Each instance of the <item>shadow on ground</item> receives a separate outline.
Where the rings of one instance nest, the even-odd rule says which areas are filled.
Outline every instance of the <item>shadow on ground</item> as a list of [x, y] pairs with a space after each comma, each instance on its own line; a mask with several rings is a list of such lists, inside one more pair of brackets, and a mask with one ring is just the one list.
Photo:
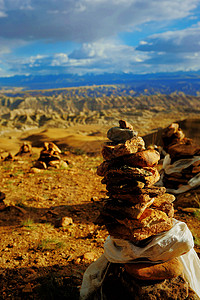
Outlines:
[[[65, 266], [54, 265], [49, 267], [39, 267], [4, 269], [0, 269], [0, 281], [1, 299], [5, 300], [12, 299], [18, 300], [19, 299], [23, 299], [54, 300], [54, 299], [58, 300], [65, 299], [70, 300], [74, 300], [79, 299], [79, 288], [81, 284], [82, 280], [82, 274], [80, 274], [78, 269], [74, 272], [74, 266], [73, 262], [70, 262]], [[83, 265], [83, 268], [86, 269], [88, 265]]]
[[[4, 210], [0, 211], [0, 226], [9, 226], [20, 225], [23, 220], [31, 219], [34, 223], [49, 223], [57, 227], [58, 221], [63, 217], [70, 217], [73, 219], [73, 223], [77, 223], [88, 224], [94, 223], [95, 220], [99, 214], [99, 210], [101, 209], [102, 205], [102, 201], [98, 201], [92, 202], [88, 203], [77, 205], [67, 205], [53, 206], [50, 208], [37, 208], [29, 206], [23, 206], [23, 208], [18, 206], [7, 206]], [[92, 215], [91, 213], [92, 210]]]

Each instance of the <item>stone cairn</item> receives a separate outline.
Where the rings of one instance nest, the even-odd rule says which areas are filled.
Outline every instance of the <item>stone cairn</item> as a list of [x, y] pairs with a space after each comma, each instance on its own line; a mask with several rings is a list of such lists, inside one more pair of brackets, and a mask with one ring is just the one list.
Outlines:
[[1, 156], [1, 160], [4, 161], [13, 161], [18, 160], [17, 156], [31, 156], [32, 154], [32, 149], [31, 145], [25, 142], [21, 145], [21, 146], [18, 152], [14, 155], [13, 155], [9, 152], [7, 156], [3, 157], [4, 156]]
[[2, 161], [13, 161], [14, 160], [14, 156], [9, 152], [7, 156], [5, 157], [1, 157]]
[[[103, 146], [102, 153], [104, 160], [97, 170], [97, 174], [103, 177], [102, 183], [106, 184], [107, 194], [107, 198], [103, 199], [103, 207], [95, 223], [99, 225], [105, 225], [111, 237], [130, 241], [134, 245], [138, 247], [144, 247], [153, 239], [155, 235], [162, 233], [171, 229], [173, 225], [172, 219], [174, 214], [173, 203], [175, 197], [167, 193], [165, 187], [158, 187], [153, 185], [158, 181], [160, 176], [156, 166], [160, 158], [159, 154], [156, 150], [150, 149], [145, 149], [144, 140], [135, 133], [132, 126], [124, 120], [119, 120], [120, 127], [114, 127], [108, 130], [107, 135], [110, 141]], [[149, 263], [146, 261], [138, 263], [123, 263], [125, 273], [133, 278], [132, 285], [128, 287], [132, 290], [132, 299], [138, 299], [135, 291], [140, 294], [141, 299], [158, 299], [157, 296], [155, 298], [147, 297], [142, 292], [138, 292], [138, 284], [135, 283], [139, 280], [140, 284], [140, 288], [145, 285], [148, 281], [154, 282], [166, 279], [173, 280], [179, 278], [184, 268], [178, 258], [174, 258], [166, 262], [157, 264]], [[151, 292], [155, 294], [155, 287], [153, 283]], [[180, 284], [176, 283], [172, 285], [172, 290]], [[180, 298], [171, 298], [166, 296], [165, 299], [178, 299]], [[114, 298], [110, 296], [110, 299], [119, 299], [118, 297]], [[175, 292], [180, 295], [178, 290]], [[110, 290], [112, 285], [107, 289]], [[132, 288], [135, 286], [136, 290]], [[180, 299], [186, 299], [185, 297]]]
[[[163, 184], [170, 192], [178, 190], [181, 187], [185, 186], [186, 187], [181, 189], [183, 192], [192, 188], [188, 186], [188, 182], [195, 177], [198, 179], [200, 172], [200, 146], [196, 144], [192, 139], [186, 138], [178, 123], [173, 123], [165, 129], [162, 135], [163, 143], [164, 144], [163, 148], [169, 156], [170, 160], [170, 163], [164, 171], [163, 180]], [[172, 169], [172, 165], [177, 168]], [[199, 184], [200, 186], [200, 179]]]
[[158, 181], [160, 176], [156, 166], [160, 157], [159, 153], [155, 150], [145, 150], [145, 145], [143, 139], [134, 132], [132, 126], [123, 120], [119, 120], [120, 127], [114, 127], [109, 130], [107, 135], [111, 142], [106, 143], [102, 150], [102, 154], [105, 161], [97, 168], [97, 174], [104, 177], [101, 183], [106, 184], [107, 194], [109, 198], [105, 198], [105, 203], [97, 222], [105, 224], [109, 234], [117, 238], [127, 239], [139, 245], [152, 236], [172, 228], [172, 218], [174, 213], [172, 201], [176, 198], [173, 195], [167, 194], [165, 187], [155, 187], [154, 184]]
[[31, 156], [32, 154], [32, 146], [29, 144], [25, 142], [21, 145], [21, 146], [19, 150], [15, 155], [16, 156], [22, 156], [27, 155]]
[[40, 157], [39, 158], [36, 162], [34, 166], [35, 168], [42, 169], [47, 169], [50, 167], [58, 168], [62, 167], [66, 167], [68, 166], [67, 162], [63, 161], [60, 156], [61, 151], [54, 143], [50, 142], [44, 142], [44, 146], [40, 153]]

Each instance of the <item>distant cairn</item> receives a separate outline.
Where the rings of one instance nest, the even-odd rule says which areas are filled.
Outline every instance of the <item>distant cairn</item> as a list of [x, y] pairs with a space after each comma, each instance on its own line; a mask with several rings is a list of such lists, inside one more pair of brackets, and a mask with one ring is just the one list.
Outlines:
[[164, 186], [166, 187], [168, 191], [174, 194], [179, 194], [198, 187], [200, 186], [200, 146], [195, 143], [192, 139], [185, 137], [185, 135], [181, 129], [178, 123], [173, 123], [167, 127], [162, 136], [164, 147], [163, 147], [167, 154], [165, 157], [163, 164], [163, 172], [164, 170], [162, 181]]
[[61, 152], [61, 151], [54, 143], [50, 142], [44, 142], [44, 144], [43, 148], [40, 153], [40, 155], [37, 161], [35, 162], [34, 167], [34, 168], [43, 169], [47, 169], [52, 167], [55, 168], [59, 168], [63, 167], [64, 168], [68, 167], [68, 166], [67, 162], [63, 161], [60, 156]]

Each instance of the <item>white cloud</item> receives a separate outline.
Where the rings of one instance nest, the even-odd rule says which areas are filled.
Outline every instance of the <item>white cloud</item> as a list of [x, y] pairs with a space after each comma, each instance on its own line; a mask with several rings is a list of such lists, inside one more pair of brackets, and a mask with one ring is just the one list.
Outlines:
[[191, 52], [196, 51], [200, 51], [200, 24], [197, 24], [197, 26], [192, 28], [189, 28], [177, 31], [171, 31], [165, 32], [161, 34], [155, 34], [151, 36], [144, 41], [143, 40], [137, 48], [137, 50], [151, 52], [149, 51], [161, 52], [159, 51], [170, 53], [168, 52], [174, 53]]
[[155, 34], [142, 41], [136, 49], [137, 51], [146, 53], [148, 57], [144, 62], [147, 66], [151, 66], [154, 72], [162, 72], [185, 71], [196, 71], [200, 69], [200, 39], [199, 41], [200, 33], [200, 25], [199, 23], [194, 27], [176, 31], [170, 31], [160, 34]]
[[[200, 68], [199, 56], [200, 46], [199, 40], [200, 32], [200, 23], [195, 27], [177, 31], [170, 31], [159, 34], [155, 34], [139, 42], [138, 47], [127, 46], [119, 41], [117, 37], [120, 32], [128, 32], [139, 31], [150, 22], [163, 25], [163, 29], [171, 21], [184, 18], [195, 19], [195, 10], [199, 4], [199, 0], [105, 0], [0, 0], [0, 29], [0, 54], [0, 58], [4, 58], [0, 64], [3, 70], [3, 63], [10, 72], [20, 74], [38, 73], [43, 74], [47, 73], [76, 72], [81, 73], [88, 72], [117, 72], [121, 71], [139, 73], [159, 71], [168, 71], [173, 69], [196, 68]], [[53, 43], [60, 41], [67, 41], [78, 42], [80, 46], [70, 52], [59, 49], [49, 54], [42, 55], [42, 48], [38, 50], [40, 54], [28, 57], [28, 53], [20, 57], [14, 55], [14, 49], [31, 42], [40, 43], [37, 41]]]
[[68, 63], [69, 59], [68, 60], [68, 55], [63, 53], [57, 53], [59, 54], [55, 54], [52, 60], [51, 65], [52, 67], [53, 65], [53, 67], [62, 65]]
[[174, 53], [195, 52], [199, 52], [200, 50], [200, 39], [199, 41], [200, 33], [200, 24], [199, 25], [198, 23], [196, 27], [175, 31], [171, 31], [165, 32], [161, 34], [155, 34], [151, 36], [144, 41], [143, 40], [137, 48], [137, 50], [141, 51], [152, 52], [150, 51], [159, 52]]
[[143, 61], [148, 58], [148, 54], [135, 51], [134, 47], [129, 46], [120, 44], [119, 41], [113, 40], [101, 40], [94, 43], [85, 44], [80, 48], [72, 52], [69, 56], [69, 62], [71, 65], [71, 67], [80, 67], [84, 68], [85, 67], [90, 68], [90, 71], [97, 70], [97, 69], [101, 72], [114, 72], [129, 71], [129, 72], [133, 71], [133, 68]]
[[141, 63], [148, 58], [148, 54], [135, 51], [134, 47], [132, 47], [125, 45], [121, 45], [118, 41], [112, 40], [103, 40], [93, 43], [85, 44], [79, 49], [75, 50], [69, 56], [65, 53], [58, 53], [51, 56], [45, 55], [41, 55], [31, 56], [30, 58], [22, 59], [16, 59], [10, 62], [13, 66], [12, 71], [16, 73], [22, 72], [27, 74], [28, 73], [32, 74], [37, 73], [43, 74], [65, 72], [63, 73], [69, 72], [82, 74], [88, 72], [119, 72], [123, 71], [130, 72], [135, 68], [135, 66]]
[[104, 0], [61, 0], [57, 1], [53, 0], [0, 0], [0, 10], [2, 15], [7, 15], [7, 18], [0, 18], [0, 28], [5, 29], [0, 31], [0, 36], [11, 38], [22, 38], [28, 40], [33, 39], [66, 40], [82, 42], [87, 42], [96, 41], [102, 38], [113, 36], [119, 32], [131, 30], [144, 23], [152, 21], [167, 21], [182, 18], [188, 16], [192, 16], [192, 12], [198, 4], [200, 0], [162, 0], [112, 0], [108, 1]]
[[[9, 60], [8, 64], [12, 65], [11, 71], [16, 74], [44, 74], [75, 73], [83, 74], [87, 72], [94, 72], [98, 73], [109, 72], [130, 72], [137, 73], [160, 72], [170, 72], [177, 71], [196, 70], [200, 69], [200, 52], [198, 48], [194, 51], [177, 52], [176, 50], [172, 51], [168, 51], [175, 41], [179, 44], [180, 47], [184, 47], [184, 41], [186, 44], [188, 35], [193, 36], [191, 33], [195, 33], [198, 28], [193, 28], [190, 30], [184, 30], [181, 32], [176, 32], [157, 35], [151, 37], [139, 45], [137, 49], [133, 47], [121, 44], [119, 40], [113, 39], [102, 39], [97, 42], [89, 43], [85, 43], [79, 48], [71, 52], [71, 54], [63, 53], [58, 53], [51, 55], [44, 55], [40, 54], [24, 59], [25, 58]], [[152, 48], [150, 50], [140, 51], [140, 48], [148, 46]], [[158, 42], [166, 46], [157, 47]], [[181, 36], [185, 38], [177, 40]], [[192, 49], [196, 48], [193, 45]]]

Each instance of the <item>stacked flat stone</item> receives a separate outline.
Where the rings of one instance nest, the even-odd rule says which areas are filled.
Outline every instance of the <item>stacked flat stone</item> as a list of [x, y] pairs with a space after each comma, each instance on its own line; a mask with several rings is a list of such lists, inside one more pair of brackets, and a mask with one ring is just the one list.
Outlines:
[[176, 162], [181, 166], [181, 163], [184, 163], [184, 159], [194, 159], [193, 163], [188, 166], [184, 167], [181, 171], [174, 172], [169, 174], [168, 175], [166, 171], [164, 174], [163, 181], [164, 186], [168, 189], [178, 189], [180, 186], [188, 184], [188, 181], [200, 173], [200, 146], [196, 144], [192, 139], [186, 138], [178, 123], [173, 123], [167, 127], [162, 136], [164, 147], [165, 152], [170, 155], [171, 163], [172, 164]]
[[110, 141], [103, 146], [102, 153], [104, 161], [97, 169], [97, 174], [103, 177], [102, 183], [106, 185], [108, 198], [105, 199], [103, 208], [96, 222], [100, 225], [105, 225], [110, 235], [115, 238], [128, 240], [139, 246], [143, 245], [156, 235], [172, 228], [172, 219], [174, 212], [173, 206], [174, 196], [166, 193], [165, 187], [157, 187], [153, 185], [158, 181], [160, 176], [156, 166], [160, 158], [159, 153], [155, 150], [146, 150], [144, 141], [133, 129], [131, 125], [120, 119], [118, 127], [113, 127], [108, 131], [107, 136]]

